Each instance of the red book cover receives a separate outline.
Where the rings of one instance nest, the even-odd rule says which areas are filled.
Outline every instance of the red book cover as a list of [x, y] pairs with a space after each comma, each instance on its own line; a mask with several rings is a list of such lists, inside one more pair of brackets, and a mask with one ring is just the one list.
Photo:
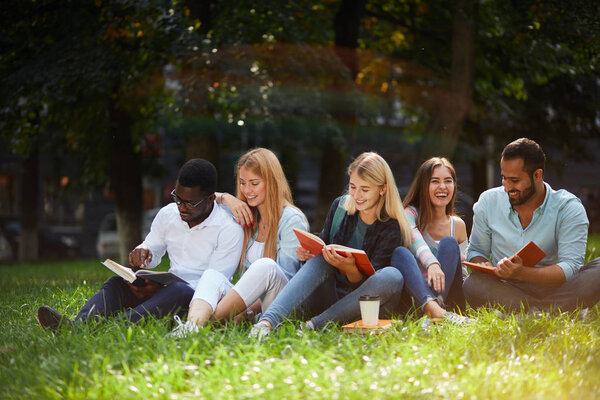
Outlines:
[[[327, 245], [333, 247], [338, 254], [345, 256], [349, 253], [354, 257], [357, 267], [364, 275], [369, 276], [373, 275], [375, 271], [367, 255], [363, 250], [351, 248], [337, 244]], [[326, 245], [321, 238], [311, 233], [294, 228], [294, 231], [302, 247], [309, 251], [311, 254], [316, 255], [322, 254], [322, 247]]]

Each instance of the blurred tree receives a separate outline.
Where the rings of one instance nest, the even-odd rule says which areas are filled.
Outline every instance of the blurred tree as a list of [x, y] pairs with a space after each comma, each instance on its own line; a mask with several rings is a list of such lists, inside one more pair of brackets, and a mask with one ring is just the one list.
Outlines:
[[[416, 130], [424, 122], [421, 159], [433, 154], [441, 154], [472, 163], [475, 196], [486, 188], [485, 162], [498, 157], [500, 150], [509, 140], [527, 135], [548, 148], [559, 148], [566, 157], [584, 159], [592, 156], [585, 145], [590, 137], [599, 137], [600, 123], [598, 59], [600, 52], [600, 10], [597, 2], [590, 0], [559, 1], [445, 0], [406, 0], [399, 2], [372, 0], [367, 3], [361, 47], [378, 51], [390, 57], [391, 68], [387, 76], [370, 77], [370, 84], [378, 80], [387, 83], [394, 96], [403, 100], [404, 107], [414, 112]], [[487, 147], [495, 143], [495, 148]]]
[[[195, 28], [185, 25], [185, 12], [177, 2], [162, 0], [130, 1], [98, 1], [82, 3], [67, 0], [57, 1], [42, 0], [38, 1], [11, 1], [3, 3], [1, 46], [5, 50], [0, 61], [0, 72], [3, 80], [0, 91], [1, 132], [10, 142], [14, 151], [20, 152], [25, 157], [35, 157], [35, 143], [44, 143], [49, 136], [55, 137], [50, 143], [61, 142], [74, 152], [82, 155], [81, 175], [84, 181], [93, 184], [109, 183], [115, 195], [121, 259], [126, 260], [128, 251], [140, 242], [142, 158], [140, 152], [142, 139], [151, 122], [160, 112], [165, 94], [161, 68], [173, 59], [187, 53]], [[30, 229], [31, 219], [24, 219], [24, 229]]]

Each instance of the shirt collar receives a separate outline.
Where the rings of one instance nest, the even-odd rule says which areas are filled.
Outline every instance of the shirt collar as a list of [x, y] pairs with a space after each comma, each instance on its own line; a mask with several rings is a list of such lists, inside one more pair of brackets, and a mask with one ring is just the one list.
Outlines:
[[179, 217], [179, 221], [186, 226], [189, 230], [200, 229], [216, 225], [222, 225], [219, 221], [220, 217], [220, 208], [216, 201], [213, 201], [213, 208], [211, 212], [207, 218], [199, 224], [191, 228], [190, 229], [188, 223], [184, 221]]
[[[544, 182], [543, 181], [546, 192], [543, 203], [535, 210], [534, 209], [534, 213], [537, 212], [544, 214], [543, 213], [548, 203], [549, 203], [550, 193], [552, 189], [548, 183]], [[508, 199], [508, 195], [509, 194], [504, 191], [503, 190], [503, 195], [505, 200], [506, 210], [509, 215], [514, 212], [515, 214], [516, 212], [510, 204], [509, 197]]]

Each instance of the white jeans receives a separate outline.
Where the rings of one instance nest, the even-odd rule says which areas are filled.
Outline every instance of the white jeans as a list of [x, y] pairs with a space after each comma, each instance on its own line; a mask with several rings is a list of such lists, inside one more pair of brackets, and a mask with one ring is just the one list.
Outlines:
[[205, 271], [197, 284], [193, 299], [201, 299], [205, 301], [215, 310], [219, 301], [232, 289], [238, 293], [248, 308], [259, 298], [261, 301], [261, 308], [263, 313], [287, 283], [288, 281], [284, 273], [275, 261], [269, 258], [261, 258], [252, 263], [234, 286], [222, 273], [210, 269]]

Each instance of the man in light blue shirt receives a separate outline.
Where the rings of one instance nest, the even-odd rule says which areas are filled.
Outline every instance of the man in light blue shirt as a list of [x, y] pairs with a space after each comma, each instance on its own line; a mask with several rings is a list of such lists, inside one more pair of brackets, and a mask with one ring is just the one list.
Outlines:
[[[473, 225], [467, 259], [474, 262], [496, 266], [494, 273], [474, 272], [465, 281], [463, 287], [467, 301], [474, 308], [486, 305], [502, 306], [507, 310], [518, 311], [524, 308], [573, 310], [578, 307], [592, 307], [600, 298], [600, 258], [591, 261], [584, 266], [584, 260], [589, 222], [584, 207], [576, 196], [564, 190], [554, 191], [543, 179], [545, 156], [540, 146], [532, 140], [521, 138], [507, 145], [503, 151], [501, 160], [502, 186], [483, 192], [474, 207]], [[533, 241], [547, 254], [535, 267], [524, 266], [520, 257], [513, 255], [529, 241]]]

